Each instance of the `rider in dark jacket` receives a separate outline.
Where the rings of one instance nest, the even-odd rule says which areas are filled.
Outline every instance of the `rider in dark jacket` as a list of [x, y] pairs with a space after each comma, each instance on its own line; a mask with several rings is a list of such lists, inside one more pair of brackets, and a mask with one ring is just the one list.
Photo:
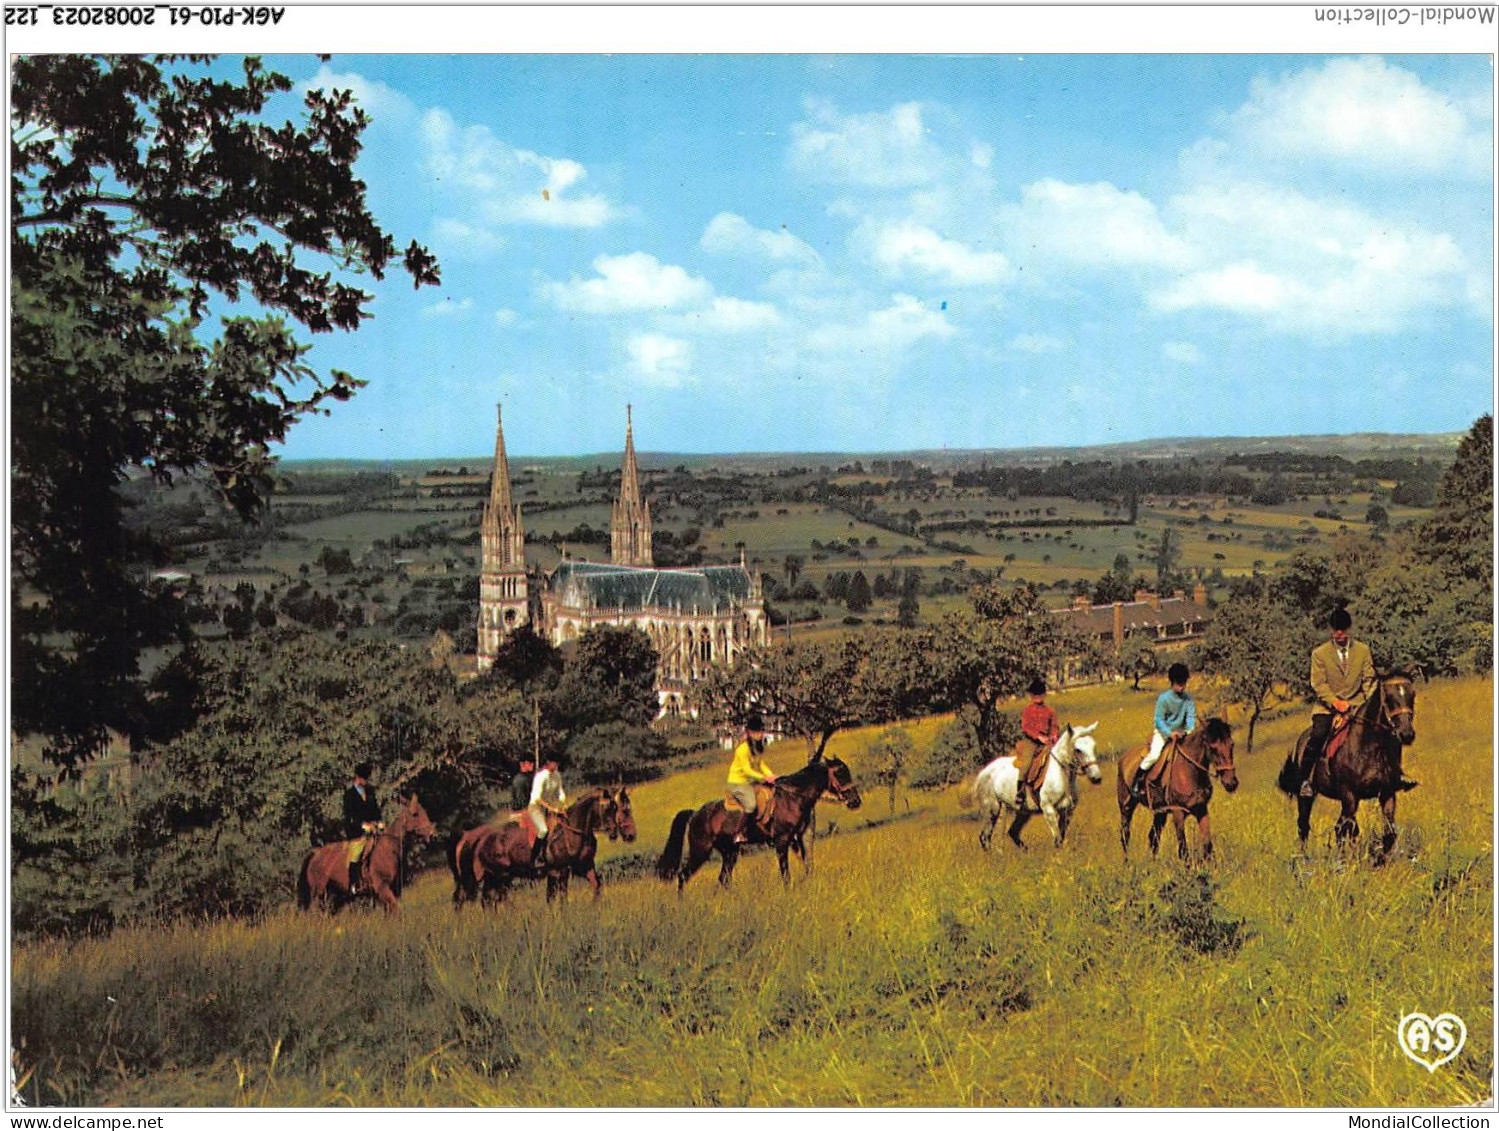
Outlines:
[[364, 761], [355, 766], [353, 783], [343, 794], [343, 823], [346, 840], [360, 842], [360, 847], [354, 849], [350, 862], [349, 886], [351, 893], [358, 890], [364, 839], [379, 828], [382, 823], [381, 808], [373, 787], [368, 780], [373, 774], [372, 762]]

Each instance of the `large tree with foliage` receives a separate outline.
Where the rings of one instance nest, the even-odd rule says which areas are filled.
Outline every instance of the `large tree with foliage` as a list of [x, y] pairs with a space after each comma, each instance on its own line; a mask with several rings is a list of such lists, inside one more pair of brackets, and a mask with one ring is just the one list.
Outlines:
[[1031, 679], [1057, 669], [1063, 660], [1075, 647], [1035, 592], [1028, 587], [1008, 589], [992, 583], [979, 588], [972, 597], [973, 610], [948, 613], [932, 636], [932, 659], [944, 702], [955, 709], [971, 709], [980, 750], [987, 760], [1000, 754], [1008, 733], [1001, 702], [1024, 691]]
[[297, 332], [354, 331], [370, 314], [371, 296], [351, 281], [399, 267], [419, 285], [439, 280], [433, 256], [414, 242], [401, 253], [371, 214], [354, 167], [367, 119], [347, 92], [309, 91], [298, 123], [267, 121], [267, 108], [293, 84], [249, 57], [235, 75], [210, 60], [52, 54], [16, 58], [11, 93], [12, 727], [45, 736], [52, 761], [69, 766], [100, 748], [110, 728], [139, 741], [151, 707], [138, 671], [142, 650], [178, 639], [184, 631], [178, 598], [143, 582], [156, 548], [124, 524], [120, 485], [130, 478], [203, 474], [237, 514], [250, 519], [263, 510], [270, 492], [273, 445], [300, 419], [350, 397], [362, 383], [349, 373], [312, 369]]
[[830, 641], [804, 641], [747, 652], [732, 668], [715, 669], [693, 690], [696, 703], [712, 721], [738, 727], [751, 710], [761, 711], [774, 731], [805, 738], [810, 758], [820, 758], [833, 735], [848, 727], [876, 724], [923, 713], [931, 708], [930, 638], [925, 632], [888, 629], [846, 636]]
[[1277, 599], [1263, 579], [1251, 579], [1239, 585], [1226, 601], [1220, 604], [1197, 652], [1197, 663], [1220, 679], [1225, 701], [1244, 706], [1249, 714], [1245, 750], [1252, 752], [1256, 726], [1267, 708], [1280, 698], [1290, 698], [1304, 692], [1308, 684], [1309, 663], [1307, 657], [1316, 640], [1314, 626], [1282, 600]]

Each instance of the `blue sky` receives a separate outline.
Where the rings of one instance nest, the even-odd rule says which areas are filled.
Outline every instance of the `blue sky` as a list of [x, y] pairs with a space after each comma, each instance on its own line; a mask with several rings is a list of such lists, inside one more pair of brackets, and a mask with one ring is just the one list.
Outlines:
[[481, 457], [492, 448], [495, 403], [503, 404], [510, 452], [540, 456], [618, 451], [629, 403], [641, 451], [861, 451], [1107, 443], [1160, 436], [1462, 431], [1493, 402], [1493, 117], [1490, 60], [1480, 56], [338, 55], [270, 60], [301, 83], [353, 88], [374, 120], [360, 165], [376, 215], [399, 242], [422, 240], [442, 261], [443, 288], [417, 291], [393, 278], [376, 287], [375, 318], [356, 334], [317, 338], [313, 363], [346, 368], [371, 382], [353, 401], [295, 427], [283, 452], [289, 458]]

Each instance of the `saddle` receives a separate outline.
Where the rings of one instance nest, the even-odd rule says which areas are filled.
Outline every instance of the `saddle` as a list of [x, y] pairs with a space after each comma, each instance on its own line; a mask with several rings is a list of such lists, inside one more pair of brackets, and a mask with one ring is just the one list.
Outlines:
[[[763, 823], [768, 816], [773, 806], [774, 800], [774, 786], [758, 783], [754, 783], [754, 788], [756, 799], [755, 819]], [[727, 812], [743, 812], [743, 807], [739, 800], [731, 793], [726, 792], [723, 802], [724, 807]]]
[[1023, 784], [1030, 788], [1033, 794], [1038, 794], [1045, 778], [1048, 761], [1047, 749], [1043, 744], [1039, 744], [1028, 738], [1023, 737], [1016, 742], [1013, 753], [1017, 760], [1028, 749], [1033, 751], [1030, 767]]
[[1160, 757], [1152, 767], [1145, 771], [1144, 790], [1151, 807], [1165, 805], [1167, 776], [1178, 752], [1178, 740], [1172, 739], [1167, 742]]
[[1334, 716], [1331, 732], [1322, 752], [1322, 758], [1330, 762], [1346, 743], [1351, 729], [1348, 715]]

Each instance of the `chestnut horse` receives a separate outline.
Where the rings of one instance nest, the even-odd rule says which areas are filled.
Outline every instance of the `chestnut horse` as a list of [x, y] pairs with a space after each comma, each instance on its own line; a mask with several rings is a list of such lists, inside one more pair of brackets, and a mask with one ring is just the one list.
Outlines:
[[[1196, 818], [1204, 858], [1212, 856], [1212, 839], [1208, 808], [1213, 789], [1212, 776], [1216, 772], [1226, 792], [1233, 793], [1239, 785], [1233, 758], [1233, 739], [1230, 725], [1223, 718], [1213, 717], [1178, 743], [1176, 752], [1159, 785], [1147, 785], [1147, 802], [1152, 815], [1149, 844], [1153, 856], [1157, 854], [1162, 831], [1169, 814], [1174, 823], [1180, 857], [1185, 860], [1188, 854], [1185, 825], [1188, 814]], [[1120, 836], [1123, 852], [1127, 859], [1132, 817], [1138, 803], [1129, 789], [1129, 783], [1149, 747], [1144, 745], [1130, 749], [1118, 764], [1117, 795], [1120, 812]]]
[[404, 886], [405, 872], [404, 858], [408, 840], [425, 841], [435, 835], [436, 829], [413, 793], [401, 806], [399, 813], [385, 829], [374, 835], [361, 860], [361, 890], [357, 893], [350, 891], [349, 841], [337, 841], [310, 850], [304, 857], [298, 875], [298, 906], [305, 911], [316, 901], [326, 910], [334, 912], [364, 893], [372, 895], [392, 914], [399, 914], [398, 899]]
[[[1416, 694], [1411, 678], [1400, 672], [1379, 677], [1377, 691], [1349, 719], [1346, 738], [1334, 758], [1319, 757], [1311, 772], [1315, 793], [1339, 802], [1342, 810], [1334, 831], [1339, 847], [1360, 834], [1356, 818], [1359, 801], [1378, 798], [1384, 819], [1384, 832], [1373, 853], [1376, 863], [1384, 861], [1397, 840], [1396, 795], [1417, 785], [1402, 774], [1402, 748], [1415, 742], [1414, 718]], [[1303, 850], [1310, 830], [1310, 814], [1316, 799], [1299, 797], [1301, 755], [1311, 733], [1308, 727], [1299, 737], [1277, 781], [1278, 787], [1298, 800], [1298, 834]]]
[[[716, 848], [722, 859], [719, 883], [727, 888], [742, 845], [735, 839], [741, 820], [747, 823], [748, 843], [768, 843], [751, 815], [728, 811], [721, 799], [694, 809], [682, 809], [675, 816], [664, 851], [656, 866], [657, 876], [665, 881], [677, 879], [679, 895], [688, 879], [708, 860]], [[781, 879], [789, 884], [788, 851], [795, 846], [805, 865], [806, 856], [803, 838], [817, 802], [825, 792], [853, 811], [863, 803], [848, 766], [838, 758], [817, 758], [797, 772], [779, 777], [773, 785], [773, 798], [768, 841], [777, 853]], [[684, 841], [688, 855], [683, 859]]]
[[552, 821], [543, 855], [536, 871], [531, 868], [531, 841], [524, 827], [513, 821], [481, 826], [453, 837], [448, 847], [448, 863], [455, 882], [453, 899], [455, 909], [481, 896], [486, 907], [505, 898], [513, 879], [546, 876], [548, 901], [560, 893], [566, 899], [569, 879], [573, 874], [588, 879], [596, 901], [601, 895], [602, 886], [595, 867], [598, 831], [605, 830], [610, 838], [633, 842], [637, 834], [628, 791], [622, 786], [614, 789], [596, 788], [582, 796]]

